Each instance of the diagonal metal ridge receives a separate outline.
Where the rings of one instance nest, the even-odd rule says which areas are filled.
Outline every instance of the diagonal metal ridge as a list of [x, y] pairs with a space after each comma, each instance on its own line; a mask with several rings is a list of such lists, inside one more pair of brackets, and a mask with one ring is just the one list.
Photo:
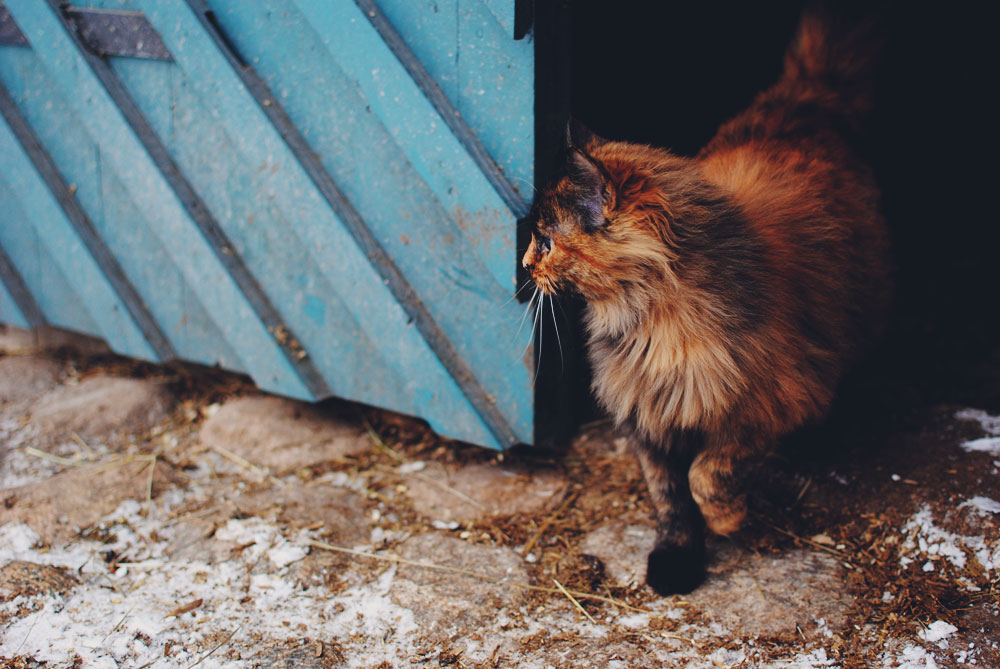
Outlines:
[[43, 313], [27, 287], [23, 279], [4, 250], [0, 246], [0, 280], [5, 286], [31, 327], [42, 327], [48, 324]]
[[307, 174], [382, 278], [396, 300], [414, 322], [419, 332], [486, 425], [502, 445], [511, 446], [520, 442], [507, 419], [496, 405], [495, 401], [481, 384], [470, 366], [459, 354], [450, 340], [401, 271], [337, 185], [266, 84], [252, 68], [246, 65], [217, 27], [204, 0], [185, 0], [198, 20]]
[[168, 360], [176, 357], [176, 351], [157, 323], [153, 315], [117, 260], [100, 237], [92, 222], [70, 190], [50, 157], [27, 122], [20, 113], [6, 88], [0, 82], [0, 113], [4, 118], [79, 237], [160, 360]]
[[373, 0], [353, 0], [423, 94], [436, 110], [442, 120], [460, 142], [517, 219], [527, 216], [528, 206], [490, 155], [476, 133], [471, 129], [431, 75], [403, 40]]
[[323, 377], [304, 351], [296, 346], [299, 340], [284, 322], [281, 316], [205, 204], [169, 153], [121, 82], [104, 59], [89, 50], [73, 24], [63, 12], [61, 0], [47, 0], [50, 8], [90, 68], [121, 113], [157, 168], [209, 245], [218, 260], [236, 284], [257, 316], [272, 335], [283, 354], [311, 393], [318, 398], [330, 396], [332, 392]]

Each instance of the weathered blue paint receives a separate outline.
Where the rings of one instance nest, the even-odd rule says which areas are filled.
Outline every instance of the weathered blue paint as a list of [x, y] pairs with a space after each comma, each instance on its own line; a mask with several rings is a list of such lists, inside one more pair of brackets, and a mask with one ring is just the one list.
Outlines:
[[28, 321], [19, 307], [13, 296], [7, 289], [5, 282], [0, 279], [0, 322], [8, 323], [18, 327], [25, 328], [34, 327]]
[[189, 286], [158, 238], [144, 221], [142, 214], [115, 173], [102, 158], [100, 149], [62, 97], [32, 50], [22, 49], [0, 49], [0, 78], [13, 95], [20, 111], [48, 151], [66, 182], [75, 188], [74, 196], [87, 213], [101, 237], [118, 260], [174, 347], [179, 357], [209, 365], [217, 364], [228, 369], [244, 371], [243, 365], [201, 303], [197, 290]]
[[411, 50], [431, 75], [524, 197], [530, 202], [534, 176], [534, 45], [531, 40], [513, 41], [514, 0], [379, 0], [378, 4]]
[[86, 287], [65, 275], [32, 225], [21, 206], [20, 198], [16, 192], [9, 187], [4, 177], [0, 175], [0, 200], [4, 203], [3, 224], [0, 228], [0, 244], [4, 249], [13, 267], [34, 299], [40, 313], [46, 322], [62, 328], [99, 336], [100, 331], [78, 291]]
[[[532, 369], [521, 360], [532, 333], [516, 330], [523, 308], [514, 302], [515, 220], [524, 200], [498, 187], [481, 155], [458, 137], [425, 92], [354, 2], [216, 0], [209, 3], [219, 27], [274, 100], [262, 99], [197, 12], [198, 2], [94, 1], [91, 6], [143, 11], [172, 55], [174, 63], [117, 58], [97, 65], [77, 48], [53, 8], [34, 0], [7, 0], [8, 8], [35, 49], [0, 48], [0, 78], [114, 256], [180, 357], [248, 372], [264, 389], [309, 400], [332, 394], [424, 417], [442, 434], [493, 447], [532, 441]], [[1, 186], [0, 198], [18, 208], [18, 239], [0, 242], [12, 255], [49, 253], [45, 260], [21, 260], [25, 282], [53, 322], [101, 336], [126, 354], [122, 331], [93, 308], [81, 313], [59, 303], [59, 291], [81, 298], [63, 277], [80, 263], [96, 266], [79, 239], [44, 287], [37, 278], [53, 255], [38, 238], [68, 233], [54, 228], [58, 206], [21, 202], [17, 189]], [[504, 113], [491, 115], [481, 102], [505, 88], [495, 79], [490, 94], [469, 95], [456, 85], [445, 101], [458, 111], [503, 169], [500, 178], [531, 176], [531, 76], [525, 81], [510, 77]], [[496, 17], [514, 3], [469, 1], [463, 5], [462, 25], [486, 25], [504, 40], [485, 60], [483, 48], [449, 38], [468, 61], [483, 57], [484, 72], [506, 63], [510, 70], [531, 72], [531, 45], [511, 40], [511, 29]], [[12, 177], [19, 166], [4, 159], [0, 179]], [[416, 54], [409, 26], [393, 25]], [[306, 364], [329, 389], [309, 383]], [[426, 68], [445, 92], [452, 84]], [[0, 319], [19, 317], [4, 306]], [[372, 254], [384, 253], [391, 271]]]
[[[0, 127], [0, 172], [8, 190], [17, 196], [26, 220], [31, 222], [39, 243], [43, 245], [63, 275], [76, 285], [87, 287], [79, 294], [96, 330], [90, 333], [106, 340], [113, 348], [133, 357], [156, 360], [158, 356], [142, 332], [92, 256], [85, 247], [53, 194], [46, 185], [8, 125], [4, 123]], [[16, 233], [16, 225], [4, 226], [3, 238]]]
[[[66, 184], [58, 170], [17, 108], [5, 87], [0, 83], [0, 112], [9, 128], [0, 128], [0, 136], [9, 133], [4, 137], [12, 147], [8, 158], [13, 165], [14, 178], [28, 183], [28, 187], [20, 192], [22, 197], [30, 198], [26, 208], [40, 214], [46, 219], [56, 217], [49, 209], [53, 203], [58, 205], [65, 221], [86, 248], [87, 253], [74, 252], [81, 258], [84, 265], [82, 278], [86, 278], [95, 263], [117, 299], [112, 302], [116, 312], [120, 303], [128, 312], [144, 339], [143, 348], [147, 345], [161, 361], [176, 357], [174, 350], [116, 259], [106, 246], [87, 215], [75, 198], [75, 191]], [[42, 180], [52, 198], [41, 201], [30, 200], [38, 191], [38, 177]], [[49, 231], [69, 235], [59, 220]], [[37, 175], [25, 170], [24, 158], [28, 159]], [[11, 140], [16, 140], [16, 148]]]
[[0, 322], [6, 322], [22, 328], [39, 327], [45, 325], [45, 321], [38, 306], [19, 273], [13, 265], [10, 259], [0, 246]]
[[479, 416], [501, 443], [513, 443], [519, 440], [508, 421], [477, 377], [475, 372], [457, 352], [449, 337], [397, 264], [374, 235], [370, 226], [359, 214], [316, 157], [310, 146], [295, 128], [280, 102], [255, 74], [243, 67], [229, 43], [221, 36], [203, 4], [197, 0], [188, 0], [198, 21], [245, 87], [332, 210], [381, 277], [395, 299], [404, 309], [418, 331]]
[[118, 107], [68, 35], [51, 7], [33, 0], [7, 0], [7, 7], [31, 43], [46, 45], [33, 50], [64, 97], [100, 148], [103, 161], [112, 168], [141, 210], [144, 218], [184, 276], [189, 287], [197, 290], [212, 319], [240, 355], [244, 367], [263, 387], [298, 398], [311, 399], [311, 395], [285, 359], [235, 283], [216, 258], [207, 242], [188, 216], [183, 203], [164, 178]]

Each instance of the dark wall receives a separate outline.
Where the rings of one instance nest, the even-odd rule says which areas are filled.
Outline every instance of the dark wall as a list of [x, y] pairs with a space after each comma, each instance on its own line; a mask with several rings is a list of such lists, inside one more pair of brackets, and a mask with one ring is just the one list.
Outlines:
[[[893, 236], [897, 267], [897, 298], [892, 327], [882, 347], [873, 356], [861, 385], [911, 404], [948, 401], [1000, 409], [1000, 219], [993, 204], [997, 176], [996, 105], [987, 99], [996, 89], [998, 59], [985, 10], [975, 5], [888, 3], [876, 11], [884, 41], [876, 102], [867, 149], [883, 190], [884, 208]], [[568, 4], [572, 17], [572, 113], [605, 137], [666, 146], [683, 155], [693, 155], [713, 134], [717, 126], [744, 108], [758, 91], [773, 83], [780, 74], [782, 54], [791, 37], [803, 3], [670, 3], [575, 0]]]

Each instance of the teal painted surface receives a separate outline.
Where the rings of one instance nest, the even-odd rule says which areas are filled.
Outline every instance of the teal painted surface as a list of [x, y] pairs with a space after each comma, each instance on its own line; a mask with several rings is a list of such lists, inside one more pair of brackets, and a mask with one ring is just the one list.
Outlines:
[[228, 369], [245, 371], [243, 365], [200, 301], [197, 291], [189, 288], [180, 270], [174, 265], [160, 240], [144, 222], [141, 211], [122, 184], [113, 168], [102, 158], [100, 146], [92, 140], [85, 127], [62, 97], [32, 49], [0, 48], [0, 80], [15, 97], [20, 110], [58, 167], [66, 182], [76, 187], [75, 196], [89, 215], [91, 220], [142, 295], [157, 321], [168, 335], [181, 358], [209, 365], [217, 364]]
[[7, 323], [22, 328], [27, 328], [31, 326], [15, 302], [13, 297], [2, 282], [0, 282], [0, 322]]
[[[354, 2], [215, 0], [209, 2], [224, 33], [267, 85], [343, 193], [391, 257], [521, 441], [532, 442], [533, 405], [530, 328], [517, 329], [524, 308], [512, 300], [516, 262], [515, 216]], [[492, 447], [503, 447], [410, 319], [185, 2], [104, 0], [87, 6], [143, 11], [174, 56], [174, 63], [112, 58], [109, 65], [247, 267], [334, 395], [423, 417], [441, 434]], [[50, 9], [39, 0], [6, 0], [6, 6], [35, 48], [0, 47], [1, 80], [180, 357], [248, 373], [265, 390], [303, 399], [317, 399], [282, 355], [272, 333], [261, 322]], [[513, 2], [471, 0], [453, 5], [450, 26], [425, 4], [380, 3], [391, 21], [517, 188], [532, 179], [532, 44], [512, 41]], [[153, 356], [40, 181], [4, 125], [0, 130], [0, 202], [16, 214], [0, 237], [46, 316], [55, 324], [104, 338], [114, 349], [137, 358]], [[428, 48], [460, 55], [454, 68], [441, 68]], [[3, 293], [0, 318], [12, 323], [22, 316]], [[407, 17], [423, 8], [427, 16], [412, 24]], [[432, 31], [439, 30], [439, 45], [430, 48]]]
[[5, 176], [0, 176], [0, 199], [3, 203], [3, 223], [0, 227], [0, 243], [37, 303], [40, 310], [50, 324], [99, 337], [100, 329], [86, 309], [78, 291], [82, 286], [64, 275], [58, 263], [52, 257], [20, 205], [18, 194], [8, 185]]
[[140, 209], [144, 222], [158, 237], [172, 261], [183, 273], [187, 286], [198, 293], [211, 318], [239, 353], [244, 369], [264, 388], [302, 399], [312, 398], [308, 391], [273, 345], [270, 334], [252, 312], [235, 284], [211, 253], [205, 241], [125, 120], [121, 112], [86, 63], [48, 6], [35, 0], [7, 0], [6, 5], [31, 44], [45, 46], [33, 50], [60, 92], [98, 145], [103, 160], [115, 173]]
[[[37, 246], [42, 247], [63, 276], [70, 278], [75, 285], [82, 288], [77, 294], [94, 330], [89, 333], [105, 340], [116, 350], [133, 357], [155, 360], [157, 356], [108, 282], [101, 270], [75, 233], [69, 221], [6, 124], [0, 124], [0, 174], [4, 174], [6, 191], [10, 194], [15, 193], [23, 214], [18, 220], [31, 222]], [[8, 233], [17, 234], [16, 225], [12, 220]]]
[[433, 76], [448, 97], [473, 129], [525, 199], [530, 201], [533, 188], [534, 132], [534, 45], [530, 39], [513, 42], [514, 20], [514, 0], [380, 0], [379, 5], [400, 33], [406, 43]]

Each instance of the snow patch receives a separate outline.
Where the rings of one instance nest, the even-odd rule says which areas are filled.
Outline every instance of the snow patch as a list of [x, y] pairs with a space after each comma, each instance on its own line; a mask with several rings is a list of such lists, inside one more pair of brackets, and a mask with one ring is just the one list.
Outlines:
[[1000, 437], [986, 437], [969, 441], [966, 441], [961, 444], [962, 448], [968, 452], [984, 452], [996, 455], [1000, 455]]
[[40, 538], [38, 534], [24, 523], [8, 523], [0, 527], [0, 561], [9, 561], [17, 559], [23, 554], [28, 551], [39, 542]]
[[956, 627], [944, 621], [938, 620], [929, 625], [928, 627], [920, 632], [918, 636], [925, 641], [931, 643], [935, 643], [947, 638], [952, 634], [957, 631]]
[[419, 459], [418, 461], [408, 462], [401, 465], [397, 468], [398, 473], [403, 474], [415, 473], [422, 471], [426, 468], [426, 462]]
[[916, 560], [930, 558], [923, 567], [927, 571], [933, 570], [932, 560], [944, 559], [958, 569], [965, 569], [970, 553], [988, 574], [1000, 570], [1000, 544], [991, 546], [983, 536], [967, 536], [946, 531], [935, 524], [932, 512], [928, 505], [924, 505], [907, 523], [901, 530], [905, 538], [901, 545], [901, 564], [905, 567]]
[[[305, 530], [291, 540], [282, 536], [278, 528], [256, 518], [229, 521], [215, 532], [214, 540], [238, 545], [229, 560], [215, 564], [170, 559], [168, 552], [176, 536], [176, 525], [157, 522], [141, 514], [142, 505], [133, 501], [124, 503], [98, 525], [109, 541], [81, 540], [43, 552], [37, 549], [38, 535], [22, 523], [0, 526], [0, 562], [15, 559], [69, 567], [78, 573], [82, 583], [63, 596], [18, 597], [0, 604], [0, 618], [8, 618], [0, 644], [0, 659], [24, 654], [42, 662], [64, 663], [77, 657], [88, 667], [147, 666], [152, 669], [191, 665], [223, 640], [232, 649], [260, 648], [259, 638], [280, 640], [315, 635], [332, 640], [357, 637], [371, 640], [350, 666], [370, 666], [385, 661], [394, 666], [412, 654], [416, 628], [411, 612], [392, 603], [387, 594], [395, 570], [388, 570], [375, 584], [364, 583], [336, 596], [323, 586], [303, 590], [287, 573], [287, 566], [307, 555]], [[206, 658], [199, 666], [210, 669], [243, 667], [254, 658], [220, 652]], [[111, 549], [123, 559], [112, 573], [102, 555]], [[198, 602], [189, 612], [171, 615], [176, 609]], [[34, 610], [23, 616], [26, 603]]]
[[962, 420], [976, 421], [989, 436], [977, 439], [966, 441], [961, 444], [962, 448], [970, 452], [986, 452], [1000, 456], [1000, 416], [994, 416], [978, 409], [964, 409], [956, 412], [955, 417]]
[[939, 669], [932, 654], [928, 653], [925, 649], [919, 646], [907, 646], [896, 660], [896, 664], [890, 664], [888, 663], [884, 666], [895, 666], [899, 669]]
[[835, 660], [828, 658], [827, 654], [825, 649], [816, 649], [806, 654], [799, 654], [787, 660], [782, 660], [773, 666], [783, 669], [817, 669], [823, 667], [840, 667]]
[[981, 496], [976, 496], [959, 505], [959, 508], [970, 507], [974, 509], [983, 515], [987, 516], [1000, 513], [1000, 503], [992, 499]]
[[1000, 416], [994, 416], [982, 410], [968, 408], [956, 412], [955, 417], [962, 420], [978, 421], [983, 431], [992, 436], [1000, 436]]

